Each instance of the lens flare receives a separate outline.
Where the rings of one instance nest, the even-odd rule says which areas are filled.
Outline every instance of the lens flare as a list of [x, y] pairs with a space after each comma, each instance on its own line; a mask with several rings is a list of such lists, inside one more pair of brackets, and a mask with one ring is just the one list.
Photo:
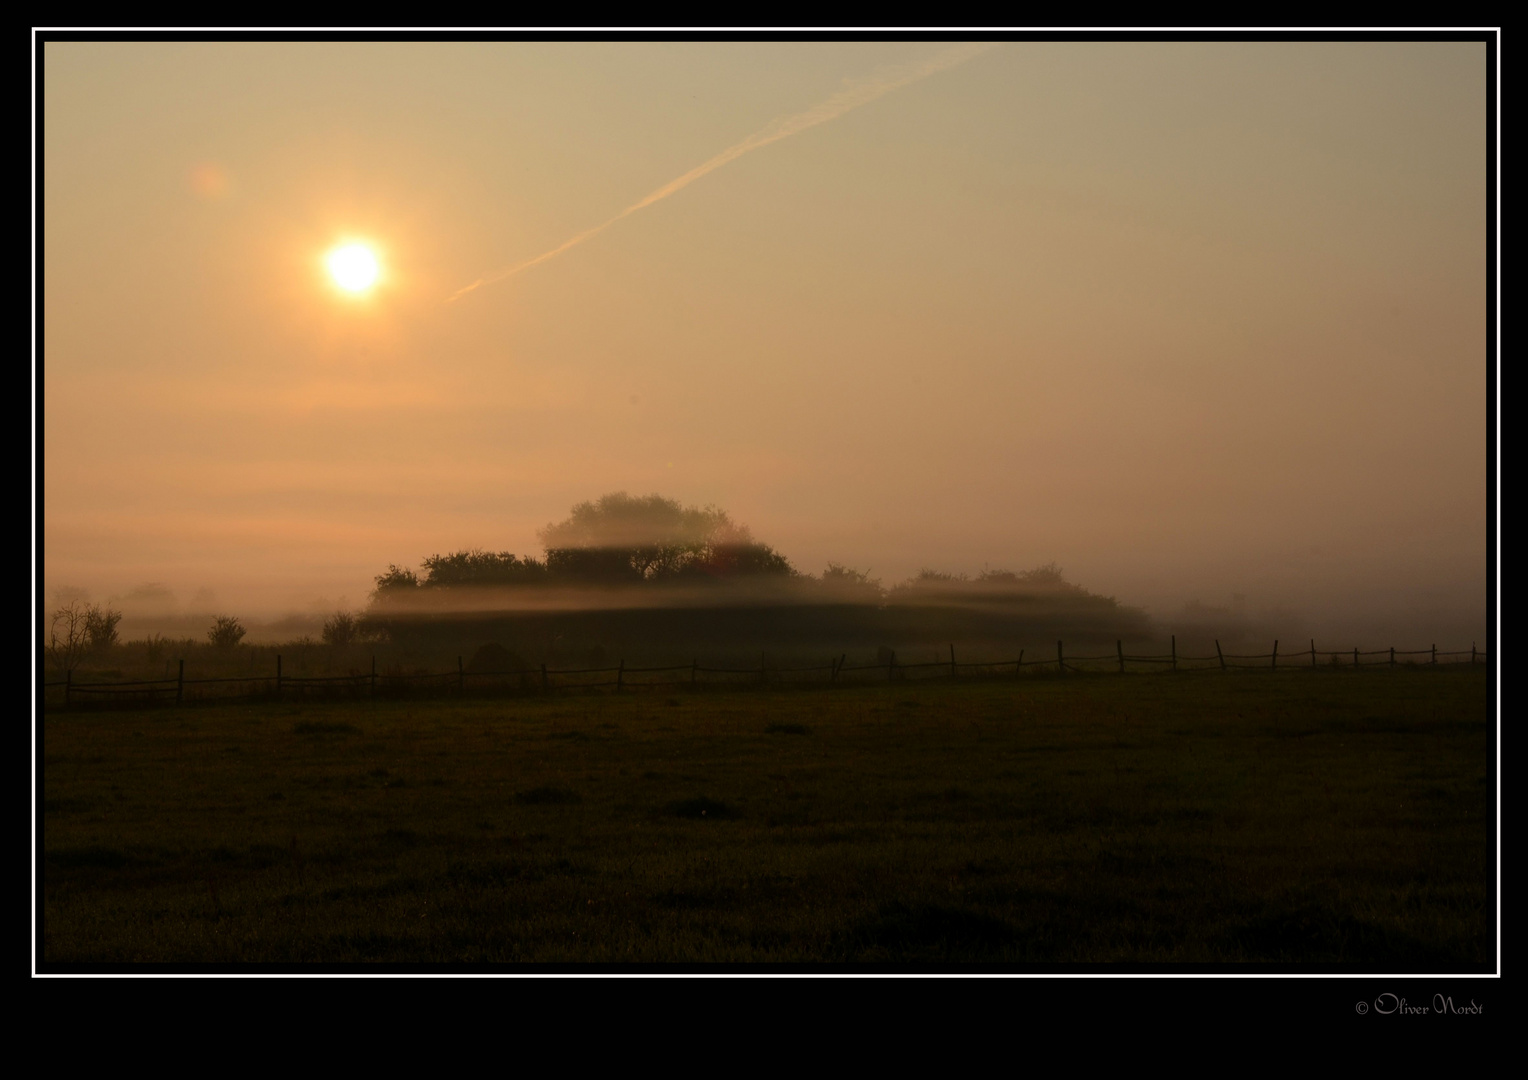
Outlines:
[[380, 264], [374, 251], [363, 243], [349, 243], [340, 246], [329, 252], [325, 260], [328, 271], [335, 284], [347, 292], [358, 294], [367, 291], [378, 281], [381, 271]]

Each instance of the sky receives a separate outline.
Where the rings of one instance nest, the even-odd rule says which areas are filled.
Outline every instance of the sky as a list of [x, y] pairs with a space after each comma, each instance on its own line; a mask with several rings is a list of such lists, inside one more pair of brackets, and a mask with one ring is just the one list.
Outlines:
[[[620, 490], [721, 507], [809, 574], [841, 562], [893, 584], [925, 567], [965, 573], [1059, 563], [1073, 581], [1165, 617], [1191, 600], [1282, 612], [1291, 625], [1398, 646], [1485, 636], [1487, 569], [1487, 46], [1477, 43], [856, 42], [852, 43], [46, 43], [43, 52], [40, 158], [43, 585], [120, 598], [148, 581], [253, 617], [361, 601], [386, 566], [469, 547], [539, 554], [536, 532], [580, 502]], [[366, 243], [381, 267], [376, 286], [354, 296], [335, 286], [323, 260], [341, 243]]]

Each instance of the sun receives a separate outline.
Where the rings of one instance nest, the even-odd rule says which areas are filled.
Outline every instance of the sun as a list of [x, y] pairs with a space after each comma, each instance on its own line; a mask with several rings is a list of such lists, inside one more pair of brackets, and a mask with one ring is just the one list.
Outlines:
[[369, 291], [381, 277], [381, 265], [374, 250], [365, 243], [351, 242], [336, 247], [326, 254], [325, 263], [331, 278], [338, 287], [346, 292], [359, 295]]

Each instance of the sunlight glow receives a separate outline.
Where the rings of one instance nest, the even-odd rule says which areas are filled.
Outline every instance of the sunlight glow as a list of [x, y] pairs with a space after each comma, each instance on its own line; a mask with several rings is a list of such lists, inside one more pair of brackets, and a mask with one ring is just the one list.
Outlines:
[[348, 292], [357, 294], [365, 292], [375, 284], [380, 276], [381, 268], [376, 255], [370, 247], [361, 243], [346, 243], [330, 251], [326, 257], [325, 262], [331, 277], [340, 288]]

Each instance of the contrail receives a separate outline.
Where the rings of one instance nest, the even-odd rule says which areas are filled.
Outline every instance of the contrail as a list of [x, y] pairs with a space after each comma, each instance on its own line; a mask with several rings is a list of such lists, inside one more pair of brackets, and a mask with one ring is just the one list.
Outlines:
[[447, 303], [484, 285], [502, 280], [550, 259], [591, 238], [627, 216], [675, 193], [703, 176], [751, 151], [831, 120], [900, 88], [956, 66], [994, 47], [996, 43], [967, 43], [948, 48], [921, 63], [881, 69], [872, 75], [854, 81], [826, 100], [800, 113], [777, 120], [681, 176], [659, 188], [606, 221], [577, 234], [551, 250], [480, 278], [448, 297]]

